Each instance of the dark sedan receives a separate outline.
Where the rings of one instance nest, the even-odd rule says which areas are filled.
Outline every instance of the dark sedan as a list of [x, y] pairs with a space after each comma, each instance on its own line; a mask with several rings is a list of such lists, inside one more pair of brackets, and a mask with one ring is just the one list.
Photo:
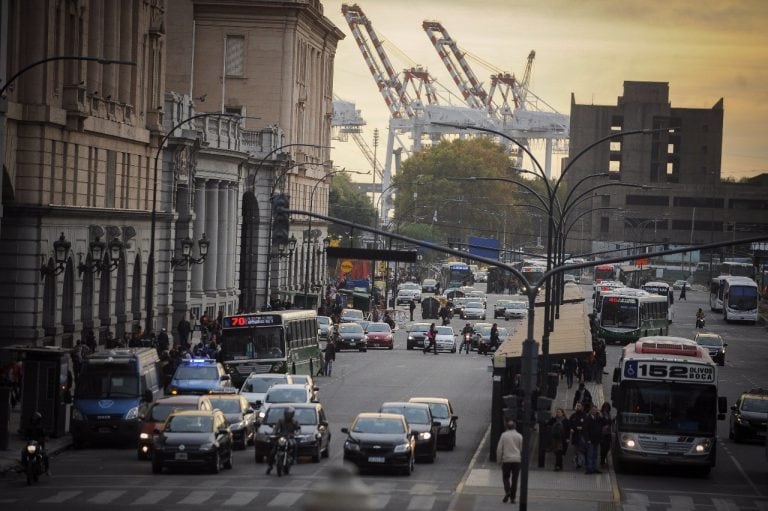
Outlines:
[[414, 434], [411, 430], [404, 416], [400, 414], [378, 413], [361, 413], [355, 419], [350, 428], [341, 428], [342, 433], [349, 435], [344, 444], [344, 460], [352, 462], [360, 469], [373, 468], [392, 468], [396, 469], [405, 475], [411, 475], [414, 468], [415, 442]]
[[440, 423], [437, 433], [437, 445], [453, 451], [456, 444], [457, 423], [458, 419], [452, 406], [448, 399], [436, 397], [416, 397], [408, 399], [410, 403], [423, 403], [428, 405], [434, 421]]
[[416, 438], [416, 447], [415, 456], [417, 460], [421, 461], [434, 462], [437, 454], [437, 434], [440, 423], [433, 420], [428, 404], [419, 403], [397, 402], [389, 402], [381, 404], [380, 413], [387, 413], [402, 414], [406, 419]]
[[[331, 435], [328, 429], [328, 422], [322, 405], [318, 403], [297, 403], [291, 405], [295, 413], [294, 418], [299, 423], [301, 430], [297, 437], [298, 443], [298, 455], [311, 457], [312, 461], [316, 463], [329, 456], [329, 450]], [[284, 415], [288, 405], [274, 405], [268, 411], [257, 432], [255, 444], [255, 456], [256, 462], [261, 462], [269, 454], [271, 447], [271, 437], [275, 425]]]
[[244, 396], [236, 394], [224, 394], [220, 395], [211, 395], [210, 400], [214, 408], [223, 412], [232, 432], [234, 446], [240, 450], [244, 450], [248, 444], [252, 443], [254, 439], [256, 428], [256, 414], [254, 410], [250, 405]]
[[718, 365], [723, 366], [725, 365], [726, 350], [727, 344], [720, 335], [713, 333], [708, 333], [705, 332], [701, 333], [697, 333], [694, 338], [694, 341], [708, 351], [709, 355]]
[[412, 350], [414, 347], [423, 348], [425, 344], [426, 333], [429, 331], [430, 323], [413, 323], [407, 332], [407, 337], [406, 344], [408, 350]]
[[206, 411], [197, 410], [173, 412], [166, 421], [162, 432], [158, 431], [154, 442], [152, 462], [152, 472], [156, 474], [161, 473], [163, 468], [192, 467], [208, 468], [212, 473], [218, 473], [222, 468], [231, 469], [233, 464], [232, 443], [232, 434], [227, 424], [224, 414], [220, 410]]
[[734, 442], [739, 443], [749, 440], [758, 439], [764, 443], [767, 429], [766, 424], [766, 416], [768, 413], [768, 390], [759, 388], [750, 390], [741, 394], [734, 405], [731, 406], [731, 410], [729, 422], [729, 436]]
[[362, 326], [356, 323], [343, 323], [339, 325], [339, 337], [336, 344], [336, 350], [349, 349], [357, 349], [362, 352], [367, 351], [367, 339]]

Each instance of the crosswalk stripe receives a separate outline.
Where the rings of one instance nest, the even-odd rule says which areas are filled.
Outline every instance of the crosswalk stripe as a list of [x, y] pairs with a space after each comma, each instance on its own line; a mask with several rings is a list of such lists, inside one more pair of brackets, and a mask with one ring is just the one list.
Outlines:
[[736, 503], [731, 500], [727, 499], [711, 498], [712, 504], [717, 511], [738, 511], [739, 507]]
[[88, 502], [99, 504], [107, 504], [115, 500], [121, 496], [126, 493], [126, 491], [112, 490], [108, 490], [100, 492], [95, 496], [88, 500]]
[[372, 503], [373, 509], [385, 509], [390, 501], [391, 496], [383, 494], [376, 494]]
[[260, 493], [256, 491], [237, 491], [228, 499], [221, 505], [230, 506], [244, 506], [248, 504], [256, 498]]
[[192, 505], [201, 504], [208, 500], [215, 495], [216, 491], [192, 491], [183, 499], [178, 503], [184, 505]]
[[268, 503], [266, 507], [291, 507], [304, 495], [301, 493], [285, 492], [281, 492]]
[[670, 495], [670, 510], [680, 511], [685, 510], [695, 510], [695, 505], [693, 499], [689, 496], [679, 495]]
[[62, 503], [82, 493], [82, 491], [61, 491], [50, 497], [43, 499], [38, 502], [42, 503]]
[[143, 506], [156, 504], [171, 494], [171, 491], [167, 490], [153, 490], [148, 492], [144, 495], [132, 503], [132, 505], [143, 505]]
[[412, 497], [407, 509], [415, 511], [416, 510], [431, 510], [437, 497], [432, 496], [420, 495], [416, 495]]

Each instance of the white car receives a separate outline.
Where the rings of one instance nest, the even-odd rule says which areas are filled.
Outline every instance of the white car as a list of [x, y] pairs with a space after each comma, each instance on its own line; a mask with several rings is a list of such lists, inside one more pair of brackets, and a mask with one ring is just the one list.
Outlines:
[[408, 289], [401, 289], [398, 293], [396, 299], [396, 304], [399, 305], [404, 304], [408, 304], [412, 301], [421, 302], [421, 293], [419, 289], [406, 288]]
[[461, 311], [461, 319], [473, 319], [486, 320], [486, 310], [482, 303], [478, 301], [467, 301]]
[[504, 315], [505, 319], [522, 319], [527, 318], [528, 314], [528, 303], [520, 301], [518, 302], [511, 302], [507, 304], [505, 308]]
[[246, 398], [251, 406], [256, 410], [260, 409], [260, 404], [264, 402], [267, 391], [275, 384], [293, 384], [292, 375], [279, 373], [251, 373], [241, 387], [239, 394]]
[[436, 326], [437, 333], [435, 338], [438, 351], [450, 351], [451, 353], [455, 353], [457, 349], [457, 344], [453, 328], [449, 326]]

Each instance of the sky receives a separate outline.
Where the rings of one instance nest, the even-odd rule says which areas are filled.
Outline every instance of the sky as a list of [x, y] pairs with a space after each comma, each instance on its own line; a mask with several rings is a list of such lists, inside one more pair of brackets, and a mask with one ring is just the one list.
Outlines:
[[[673, 107], [710, 108], [722, 97], [724, 102], [722, 177], [742, 178], [768, 171], [768, 29], [768, 2], [762, 0], [556, 0], [363, 0], [357, 2], [382, 40], [396, 70], [421, 64], [438, 80], [444, 104], [450, 99], [454, 105], [463, 106], [460, 94], [421, 25], [423, 20], [439, 20], [462, 50], [480, 58], [467, 57], [474, 72], [488, 89], [490, 75], [500, 70], [522, 77], [530, 50], [536, 51], [529, 90], [560, 112], [569, 115], [571, 93], [578, 104], [615, 105], [626, 81], [669, 82], [670, 98]], [[367, 123], [362, 135], [372, 147], [374, 127], [380, 129], [379, 160], [383, 162], [389, 113], [341, 12], [341, 0], [322, 0], [325, 15], [347, 35], [339, 44], [335, 58], [334, 95], [355, 103]], [[332, 157], [336, 166], [365, 171], [371, 168], [351, 138], [347, 142], [333, 141]], [[493, 70], [483, 63], [492, 63]]]

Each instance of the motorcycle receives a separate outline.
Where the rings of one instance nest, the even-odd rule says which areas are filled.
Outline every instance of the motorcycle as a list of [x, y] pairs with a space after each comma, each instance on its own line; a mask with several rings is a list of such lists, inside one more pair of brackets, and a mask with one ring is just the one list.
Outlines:
[[22, 467], [26, 475], [27, 483], [29, 485], [38, 481], [40, 475], [46, 472], [43, 456], [42, 447], [36, 440], [29, 440], [26, 445], [22, 450], [21, 457], [21, 461]]
[[705, 318], [701, 317], [697, 317], [696, 322], [696, 328], [703, 329], [705, 326]]
[[464, 346], [466, 349], [466, 354], [469, 354], [471, 350], [472, 340], [472, 334], [470, 333], [465, 333], [463, 339]]
[[284, 436], [281, 436], [274, 439], [277, 443], [277, 447], [275, 457], [275, 463], [278, 476], [289, 475], [291, 467], [294, 461], [293, 458], [293, 451], [292, 440]]

